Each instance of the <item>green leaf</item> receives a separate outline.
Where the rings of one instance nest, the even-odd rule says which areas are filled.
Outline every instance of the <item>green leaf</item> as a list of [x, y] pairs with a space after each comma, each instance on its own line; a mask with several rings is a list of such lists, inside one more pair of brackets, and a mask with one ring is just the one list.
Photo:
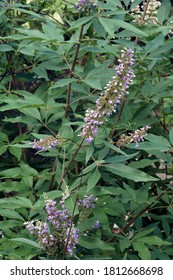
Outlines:
[[158, 8], [157, 16], [158, 20], [162, 25], [165, 19], [166, 20], [168, 17], [170, 13], [171, 9], [171, 2], [168, 0], [162, 0], [162, 3], [159, 9]]
[[6, 220], [4, 221], [0, 221], [0, 229], [2, 230], [6, 230], [6, 229], [8, 230], [10, 228], [19, 227], [23, 226], [23, 220], [22, 222], [17, 220]]
[[31, 201], [28, 199], [24, 197], [17, 196], [16, 199], [17, 197], [17, 202], [21, 207], [30, 208], [32, 209], [33, 206]]
[[127, 154], [120, 156], [113, 156], [106, 158], [105, 162], [108, 163], [122, 162], [126, 162], [126, 161], [131, 159], [137, 156], [139, 152], [136, 152], [138, 153]]
[[28, 187], [32, 188], [33, 186], [33, 176], [26, 176], [22, 178], [22, 182], [24, 182], [24, 184]]
[[94, 147], [91, 143], [87, 149], [86, 156], [86, 165], [93, 154], [94, 150]]
[[147, 235], [155, 230], [155, 227], [151, 228], [142, 230], [133, 237], [133, 241], [141, 238], [142, 237], [143, 237]]
[[31, 167], [27, 164], [26, 165], [23, 161], [20, 165], [20, 166], [22, 170], [23, 175], [26, 176], [31, 176], [29, 175], [37, 176], [38, 174], [37, 170]]
[[12, 50], [14, 50], [10, 45], [6, 44], [0, 44], [0, 52], [14, 51]]
[[115, 29], [116, 27], [120, 28], [124, 28], [124, 29], [135, 33], [136, 35], [145, 37], [148, 36], [148, 35], [139, 29], [134, 26], [133, 25], [121, 20], [116, 19], [112, 19], [104, 18], [99, 17], [99, 20], [102, 25], [107, 33], [113, 38], [115, 37]]
[[73, 131], [72, 127], [68, 124], [63, 124], [60, 129], [59, 132], [62, 138], [67, 139], [73, 139]]
[[144, 244], [145, 243], [139, 242], [134, 242], [133, 245], [134, 250], [138, 251], [139, 256], [141, 259], [142, 260], [150, 260], [151, 258], [151, 254], [149, 250]]
[[13, 239], [9, 239], [12, 241], [24, 244], [27, 246], [29, 246], [42, 250], [42, 246], [38, 244], [38, 243], [33, 241], [29, 239], [23, 238], [11, 238]]
[[131, 241], [126, 238], [121, 239], [119, 241], [120, 245], [120, 249], [122, 253], [125, 249], [126, 249], [130, 247], [132, 243], [131, 242]]
[[18, 160], [19, 161], [20, 161], [22, 154], [22, 149], [17, 147], [9, 146], [9, 148], [8, 149], [11, 154], [15, 156]]
[[162, 34], [160, 34], [153, 39], [154, 40], [149, 41], [145, 48], [145, 50], [146, 54], [151, 53], [157, 49], [158, 47], [163, 45], [164, 41], [164, 35]]
[[0, 216], [4, 216], [5, 217], [15, 219], [24, 221], [22, 220], [24, 220], [22, 216], [17, 212], [13, 210], [5, 209], [1, 209], [0, 212]]
[[0, 155], [1, 155], [7, 151], [8, 146], [0, 146]]
[[12, 178], [21, 177], [22, 173], [20, 168], [18, 167], [14, 167], [16, 168], [11, 168], [0, 172], [0, 177], [5, 178]]
[[34, 18], [38, 18], [42, 19], [44, 17], [39, 14], [27, 9], [19, 8], [21, 7], [16, 7], [14, 3], [13, 8], [13, 9], [19, 11], [30, 15], [34, 17]]
[[146, 166], [151, 166], [153, 163], [158, 161], [159, 160], [155, 160], [143, 159], [144, 160], [139, 160], [135, 162], [130, 163], [128, 166], [135, 168], [139, 168], [137, 169], [148, 167]]
[[21, 182], [17, 181], [7, 181], [5, 182], [1, 182], [0, 187], [0, 191], [3, 191], [5, 193], [14, 192], [12, 191], [16, 192], [20, 191], [22, 189], [23, 185], [22, 186]]
[[25, 34], [27, 39], [37, 40], [42, 41], [40, 40], [45, 40], [47, 39], [46, 35], [38, 30], [34, 29], [36, 30], [31, 30], [24, 28], [26, 29], [18, 28], [14, 28], [21, 33]]
[[93, 163], [88, 166], [83, 170], [83, 174], [85, 174], [91, 171], [97, 166], [96, 162]]
[[4, 142], [8, 142], [8, 136], [4, 133], [0, 131], [0, 140], [2, 140]]
[[89, 178], [87, 184], [87, 191], [91, 190], [94, 186], [95, 187], [101, 176], [100, 172], [99, 171], [97, 167], [96, 170], [92, 172], [92, 173]]
[[54, 85], [49, 88], [52, 89], [60, 87], [63, 87], [75, 81], [77, 81], [77, 79], [73, 78], [64, 78], [66, 79], [62, 79], [54, 83]]
[[161, 217], [162, 223], [162, 225], [165, 232], [167, 236], [169, 236], [171, 231], [170, 226], [166, 218], [167, 217], [163, 217], [162, 219]]
[[49, 81], [48, 75], [47, 74], [47, 70], [46, 72], [45, 68], [39, 67], [33, 67], [32, 70], [38, 77], [39, 78], [43, 78], [47, 81]]
[[103, 141], [104, 144], [111, 149], [117, 152], [118, 153], [119, 153], [126, 156], [127, 158], [125, 159], [128, 159], [128, 155], [121, 150], [121, 149], [110, 143], [106, 141]]
[[[144, 141], [146, 142], [142, 142], [139, 144], [139, 148], [136, 148], [137, 150], [141, 149], [139, 150], [144, 150], [150, 153], [153, 153], [154, 155], [155, 151], [161, 152], [165, 152], [169, 150], [171, 148], [167, 146], [165, 146], [165, 145], [161, 143], [156, 143], [148, 142]], [[135, 148], [135, 145], [136, 144], [130, 144], [129, 147], [131, 147]]]
[[79, 239], [78, 244], [83, 247], [89, 249], [98, 249], [108, 251], [113, 251], [116, 249], [110, 245], [105, 243], [99, 239], [90, 237], [88, 236], [79, 236]]
[[169, 134], [169, 139], [171, 144], [173, 145], [173, 128], [172, 128]]
[[41, 120], [41, 116], [39, 110], [36, 108], [22, 108], [24, 109], [20, 109], [18, 110], [22, 112], [22, 113], [35, 119]]
[[47, 38], [47, 40], [53, 41], [57, 40], [55, 41], [59, 43], [64, 41], [64, 38], [62, 34], [62, 30], [57, 28], [58, 26], [54, 24], [54, 22], [47, 17], [46, 20], [46, 24], [42, 24], [42, 27], [43, 31], [45, 34]]
[[75, 20], [74, 24], [73, 22], [69, 30], [70, 31], [74, 29], [76, 29], [85, 24], [91, 21], [93, 17], [94, 16], [90, 16], [86, 17], [82, 17], [76, 20]]
[[111, 38], [114, 38], [115, 36], [115, 30], [114, 26], [113, 21], [114, 20], [110, 19], [99, 17], [99, 21], [100, 23], [108, 34], [109, 34]]
[[146, 137], [145, 135], [145, 139], [147, 139], [147, 140], [156, 144], [159, 144], [165, 146], [170, 147], [170, 143], [169, 142], [165, 137], [161, 136], [159, 136], [152, 134], [149, 133], [149, 135], [148, 133]]
[[147, 34], [134, 26], [133, 25], [121, 20], [113, 19], [113, 21], [114, 25], [119, 27], [120, 28], [124, 28], [126, 30], [134, 32], [136, 35], [145, 37], [149, 36]]
[[92, 77], [88, 79], [85, 79], [84, 82], [92, 88], [100, 90], [102, 89], [101, 84], [100, 77], [95, 77], [97, 78]]
[[160, 246], [165, 245], [171, 245], [171, 242], [161, 240], [158, 236], [146, 236], [148, 237], [143, 237], [138, 239], [138, 241], [143, 243], [144, 245], [144, 243], [148, 245], [156, 245]]
[[107, 170], [123, 178], [131, 179], [132, 180], [136, 182], [144, 182], [153, 181], [157, 181], [159, 180], [143, 172], [120, 163], [116, 163], [114, 164], [108, 164], [104, 166]]
[[0, 207], [3, 208], [17, 209], [18, 208], [32, 208], [32, 202], [28, 199], [23, 197], [17, 196], [19, 197], [7, 198], [0, 199]]

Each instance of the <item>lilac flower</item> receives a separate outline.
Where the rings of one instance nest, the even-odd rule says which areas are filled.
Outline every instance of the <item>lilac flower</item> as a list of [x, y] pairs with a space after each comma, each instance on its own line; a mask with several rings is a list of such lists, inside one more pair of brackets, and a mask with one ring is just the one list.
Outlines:
[[92, 227], [92, 228], [97, 229], [101, 228], [100, 227], [100, 223], [101, 222], [97, 221], [96, 222]]
[[87, 9], [91, 8], [92, 4], [95, 8], [96, 7], [98, 3], [97, 0], [78, 0], [78, 1], [75, 5], [76, 9], [80, 12], [83, 12], [87, 7]]
[[[66, 231], [66, 233], [67, 237], [69, 237], [69, 239], [68, 241], [67, 238], [64, 241], [67, 242], [67, 250], [71, 256], [73, 253], [73, 249], [76, 248], [76, 244], [78, 243], [78, 229], [73, 227], [70, 229], [69, 227]], [[69, 232], [70, 232], [70, 236], [69, 236]]]
[[100, 96], [96, 101], [96, 108], [92, 110], [90, 109], [87, 110], [84, 119], [85, 123], [83, 127], [82, 132], [78, 135], [84, 138], [89, 144], [93, 141], [96, 136], [98, 131], [98, 127], [108, 120], [106, 119], [118, 110], [117, 108], [122, 99], [128, 92], [127, 90], [132, 82], [132, 78], [135, 77], [133, 70], [131, 68], [134, 64], [133, 54], [133, 50], [129, 49], [121, 50], [121, 58], [117, 61], [119, 61], [119, 65], [115, 69], [115, 74], [110, 82], [106, 85], [105, 90], [105, 94]]
[[61, 250], [61, 252], [66, 249], [66, 254], [73, 255], [73, 250], [78, 242], [78, 229], [74, 227], [74, 225], [72, 222], [72, 217], [70, 213], [64, 204], [65, 197], [64, 195], [59, 206], [62, 209], [57, 209], [57, 204], [54, 200], [46, 199], [46, 204], [45, 208], [47, 216], [47, 222], [44, 223], [40, 221], [33, 221], [24, 223], [26, 227], [32, 235], [36, 235], [38, 241], [42, 246], [45, 251], [50, 255], [57, 250]]
[[27, 228], [31, 235], [34, 234], [35, 230], [34, 223], [33, 225], [34, 221], [30, 221], [32, 222], [24, 222], [25, 227]]
[[84, 198], [85, 199], [80, 200], [82, 199], [78, 200], [78, 205], [79, 205], [84, 208], [95, 208], [95, 203], [94, 205], [95, 199], [93, 195], [87, 196], [89, 195], [85, 195]]
[[150, 126], [146, 125], [147, 126], [140, 128], [142, 129], [137, 129], [134, 133], [130, 133], [129, 135], [122, 134], [120, 138], [116, 143], [116, 146], [120, 147], [121, 145], [125, 144], [127, 145], [131, 143], [131, 142], [135, 142], [136, 143], [135, 147], [139, 147], [139, 142], [143, 141], [145, 136], [147, 135], [147, 130], [151, 128]]
[[56, 135], [56, 138], [52, 136], [49, 136], [46, 138], [38, 140], [35, 140], [31, 143], [29, 144], [32, 145], [33, 148], [37, 150], [43, 151], [43, 152], [48, 150], [54, 147], [58, 144], [59, 141], [58, 140], [59, 135]]

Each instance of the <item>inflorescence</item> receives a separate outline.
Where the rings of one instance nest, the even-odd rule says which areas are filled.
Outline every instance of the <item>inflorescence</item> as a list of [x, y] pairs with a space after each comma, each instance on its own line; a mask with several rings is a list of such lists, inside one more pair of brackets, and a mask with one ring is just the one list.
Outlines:
[[54, 147], [58, 144], [59, 140], [58, 142], [59, 135], [56, 135], [56, 137], [52, 136], [49, 136], [46, 138], [38, 140], [35, 140], [29, 144], [35, 149], [43, 152], [44, 152]]
[[[131, 10], [131, 15], [134, 16], [134, 22], [135, 22], [141, 25], [146, 25], [148, 23], [153, 23], [157, 24], [158, 23], [157, 16], [157, 11], [161, 4], [160, 1], [154, 0], [150, 0], [149, 4], [148, 2], [147, 4], [147, 0], [144, 0], [143, 3], [143, 5], [141, 7], [138, 5]], [[147, 9], [144, 16], [144, 13], [146, 5], [148, 5]], [[131, 0], [132, 3], [135, 0]]]
[[138, 129], [133, 133], [129, 133], [129, 135], [122, 134], [120, 137], [120, 139], [116, 142], [116, 146], [120, 147], [120, 146], [124, 144], [127, 145], [133, 142], [136, 143], [135, 147], [139, 147], [139, 142], [143, 141], [145, 136], [147, 135], [147, 130], [151, 128], [150, 126], [146, 125], [147, 126], [140, 128], [142, 129]]
[[[58, 211], [56, 201], [47, 199], [45, 208], [47, 216], [47, 221], [44, 223], [38, 220], [24, 223], [26, 227], [32, 235], [36, 235], [38, 241], [42, 247], [47, 253], [48, 255], [57, 254], [57, 255], [62, 254], [64, 249], [66, 254], [73, 255], [73, 250], [78, 242], [78, 229], [74, 227], [74, 225], [72, 222], [72, 217], [69, 211], [64, 204], [64, 198], [60, 202], [60, 208]], [[61, 252], [56, 252], [58, 250]]]
[[84, 199], [79, 199], [78, 201], [78, 205], [83, 208], [95, 208], [95, 199], [93, 195], [84, 195]]
[[83, 199], [79, 199], [78, 201], [79, 213], [79, 219], [78, 221], [79, 223], [84, 221], [91, 215], [93, 211], [96, 206], [96, 204], [95, 206], [96, 198], [92, 195], [84, 195], [84, 198]]
[[125, 48], [126, 49], [121, 51], [121, 58], [117, 61], [119, 61], [119, 65], [115, 68], [116, 74], [112, 77], [112, 81], [108, 82], [105, 88], [105, 94], [100, 96], [96, 101], [96, 109], [91, 110], [91, 109], [86, 110], [85, 119], [84, 117], [85, 124], [80, 135], [83, 139], [84, 137], [88, 144], [93, 141], [97, 134], [98, 130], [98, 126], [102, 125], [106, 121], [108, 116], [109, 117], [117, 111], [117, 107], [123, 98], [128, 92], [127, 90], [132, 82], [132, 78], [135, 77], [134, 73], [131, 67], [134, 65], [133, 50]]
[[75, 5], [75, 6], [79, 12], [83, 12], [86, 8], [88, 9], [92, 7], [92, 6], [95, 7], [97, 6], [98, 2], [97, 0], [78, 0], [78, 1]]

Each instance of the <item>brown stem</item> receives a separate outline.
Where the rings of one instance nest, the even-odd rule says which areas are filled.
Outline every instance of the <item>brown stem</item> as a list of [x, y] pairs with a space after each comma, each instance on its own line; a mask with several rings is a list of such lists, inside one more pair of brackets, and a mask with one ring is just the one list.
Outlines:
[[[150, 0], [148, 0], [144, 8], [143, 14], [141, 20], [141, 24], [145, 23], [144, 22], [144, 21], [148, 7]], [[136, 37], [135, 41], [136, 45], [137, 43], [138, 45], [139, 37]]]
[[[73, 76], [76, 63], [79, 52], [81, 40], [82, 38], [82, 36], [84, 25], [82, 25], [80, 30], [79, 39], [77, 44], [76, 51], [75, 53], [73, 62], [70, 70], [70, 74], [69, 77], [72, 78]], [[71, 87], [71, 83], [69, 83], [67, 93], [66, 107], [65, 112], [65, 118], [67, 118], [69, 107], [70, 101]]]
[[[150, 204], [143, 209], [129, 222], [121, 229], [118, 232], [118, 234], [124, 233], [124, 231], [126, 231], [129, 227], [131, 225], [143, 214], [157, 201], [165, 194], [165, 192], [169, 190], [169, 188], [168, 186], [165, 190], [156, 197], [155, 201]], [[115, 236], [113, 237], [112, 238], [107, 241], [110, 242], [111, 242], [118, 237]]]
[[64, 179], [68, 172], [72, 163], [75, 158], [77, 154], [81, 148], [84, 141], [84, 138], [79, 145], [77, 149], [73, 155], [67, 167], [62, 176], [59, 184], [57, 188], [59, 190], [64, 180]]

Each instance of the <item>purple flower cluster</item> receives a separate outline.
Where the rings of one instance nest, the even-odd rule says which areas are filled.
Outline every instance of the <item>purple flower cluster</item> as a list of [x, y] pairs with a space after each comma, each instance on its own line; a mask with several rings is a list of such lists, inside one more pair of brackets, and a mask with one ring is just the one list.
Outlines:
[[91, 227], [94, 229], [99, 229], [100, 227], [100, 222], [99, 221], [95, 221], [97, 222]]
[[54, 245], [55, 238], [54, 237], [52, 234], [49, 234], [49, 230], [48, 225], [47, 223], [44, 223], [40, 221], [33, 221], [29, 222], [25, 222], [24, 224], [25, 226], [32, 235], [34, 234], [37, 235], [39, 243], [44, 247], [50, 246], [48, 247], [50, 247]]
[[43, 152], [48, 150], [54, 147], [58, 144], [59, 141], [58, 140], [59, 135], [56, 135], [56, 138], [52, 136], [49, 136], [46, 138], [38, 140], [35, 140], [31, 143], [29, 144], [32, 145], [33, 148], [40, 151], [44, 151]]
[[52, 200], [47, 200], [46, 207], [45, 207], [47, 214], [47, 219], [54, 227], [56, 229], [57, 237], [60, 243], [64, 244], [64, 246], [65, 246], [67, 242], [67, 250], [70, 255], [74, 254], [73, 253], [73, 249], [75, 248], [78, 241], [78, 230], [72, 225], [71, 216], [68, 210], [65, 206], [64, 204], [64, 200], [63, 199], [60, 203], [62, 209], [58, 210], [56, 208], [56, 202]]
[[90, 196], [86, 195], [85, 194], [84, 199], [82, 199], [78, 200], [78, 205], [82, 207], [83, 208], [95, 208], [95, 199], [93, 195], [88, 195]]
[[75, 5], [76, 9], [80, 12], [84, 11], [87, 7], [89, 9], [91, 6], [92, 4], [95, 8], [96, 7], [98, 3], [97, 4], [97, 0], [78, 0], [78, 1]]
[[[45, 223], [38, 221], [33, 221], [24, 223], [26, 227], [32, 235], [35, 234], [39, 242], [48, 254], [50, 255], [52, 251], [60, 250], [61, 251], [66, 250], [66, 254], [73, 255], [73, 250], [78, 242], [78, 229], [74, 227], [74, 225], [72, 222], [72, 218], [70, 213], [64, 204], [64, 200], [61, 201], [60, 205], [61, 209], [57, 210], [57, 203], [53, 200], [46, 200], [46, 204], [45, 208], [47, 215], [47, 222]], [[52, 232], [50, 233], [49, 225], [51, 224]]]
[[131, 142], [135, 142], [136, 143], [135, 147], [139, 147], [139, 142], [143, 141], [145, 139], [143, 139], [147, 134], [147, 130], [151, 128], [150, 126], [146, 125], [147, 126], [140, 128], [142, 129], [138, 129], [133, 133], [129, 133], [129, 135], [122, 134], [120, 138], [116, 143], [116, 146], [120, 147], [120, 146], [124, 144], [127, 145], [131, 143]]
[[116, 70], [115, 76], [113, 76], [111, 81], [106, 85], [105, 90], [105, 94], [100, 96], [96, 101], [96, 109], [90, 110], [92, 109], [87, 110], [84, 118], [85, 124], [83, 127], [82, 131], [79, 136], [84, 137], [88, 144], [93, 141], [97, 134], [98, 130], [98, 126], [103, 124], [112, 114], [116, 112], [118, 106], [122, 99], [128, 92], [127, 90], [132, 82], [132, 78], [135, 77], [134, 73], [131, 67], [134, 65], [133, 50], [125, 48], [126, 49], [121, 51], [121, 58], [118, 60], [120, 64], [116, 67], [115, 72]]

